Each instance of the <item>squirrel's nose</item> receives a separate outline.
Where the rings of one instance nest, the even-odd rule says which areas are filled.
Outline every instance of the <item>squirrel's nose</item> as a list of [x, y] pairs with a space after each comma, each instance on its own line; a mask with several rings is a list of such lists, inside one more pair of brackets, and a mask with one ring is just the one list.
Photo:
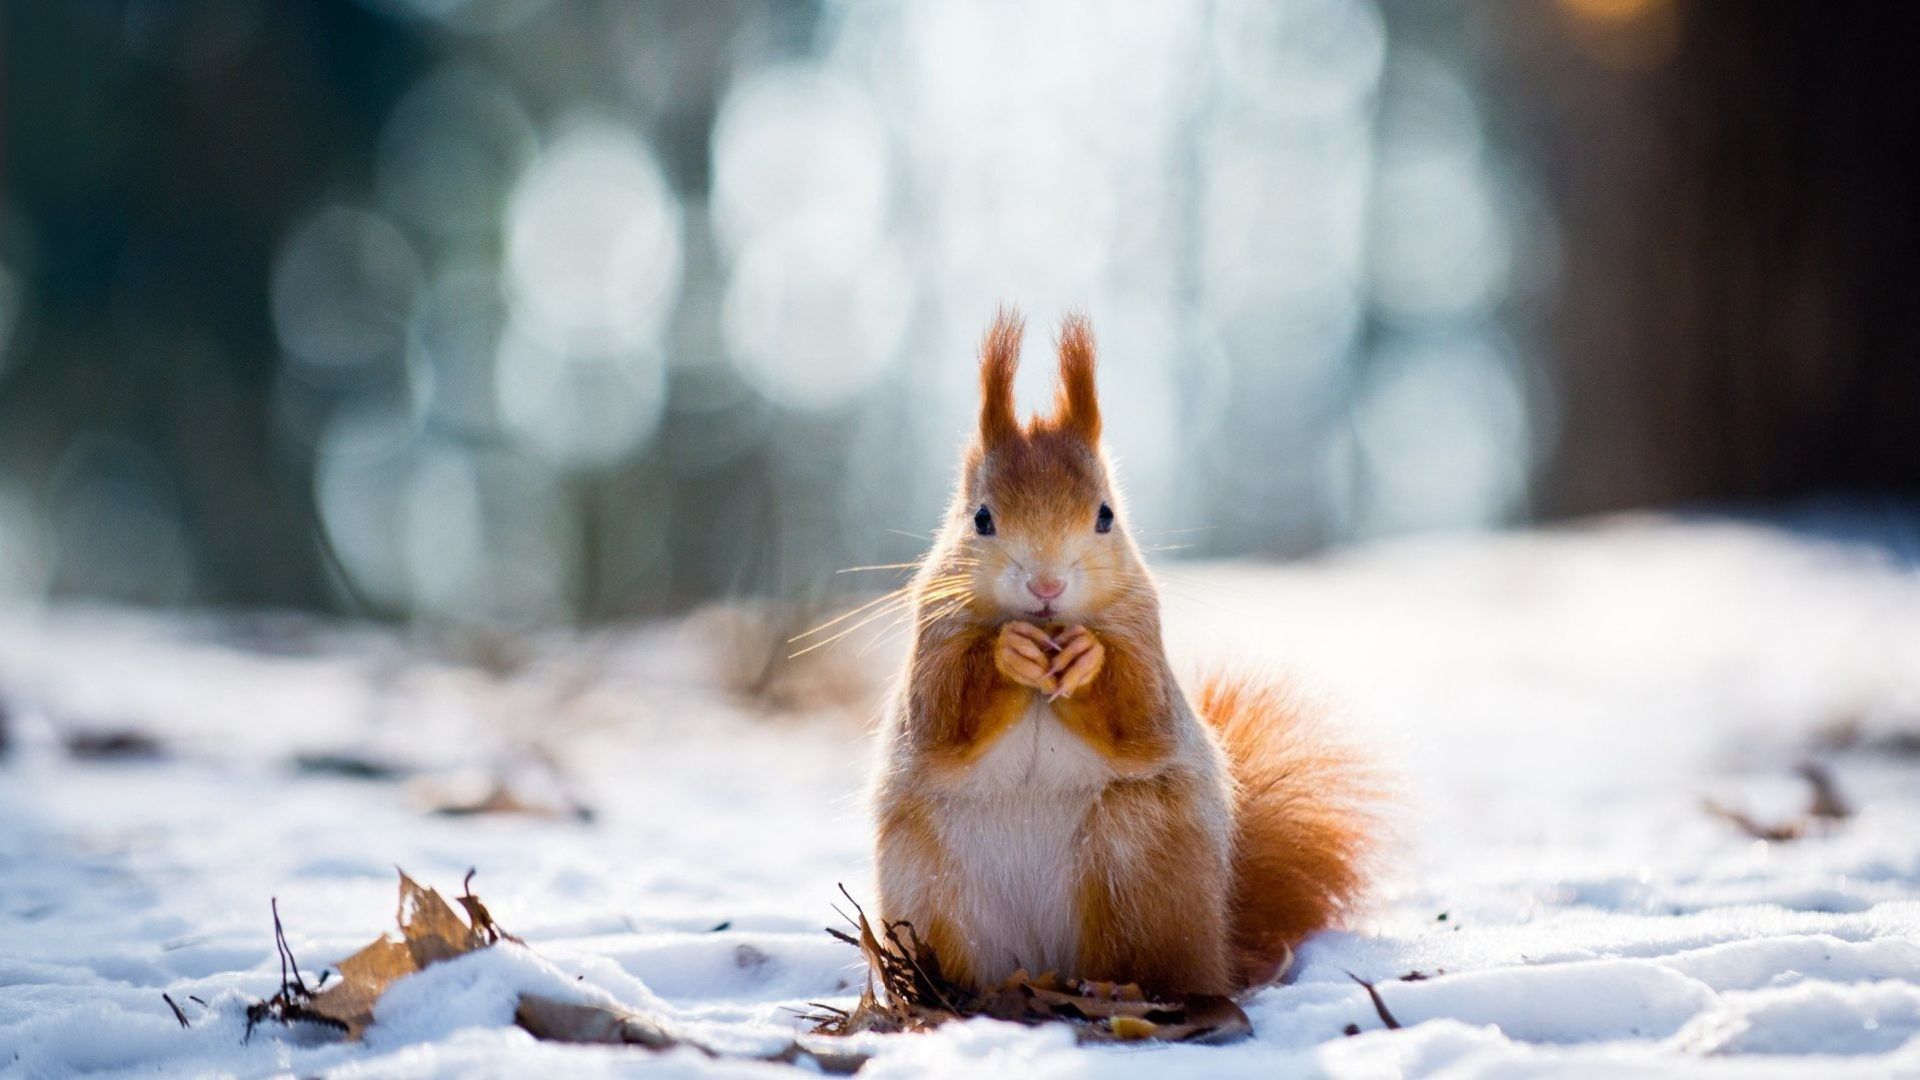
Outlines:
[[1046, 576], [1036, 576], [1028, 579], [1026, 587], [1035, 597], [1044, 601], [1049, 601], [1061, 595], [1065, 587], [1065, 582], [1058, 577]]

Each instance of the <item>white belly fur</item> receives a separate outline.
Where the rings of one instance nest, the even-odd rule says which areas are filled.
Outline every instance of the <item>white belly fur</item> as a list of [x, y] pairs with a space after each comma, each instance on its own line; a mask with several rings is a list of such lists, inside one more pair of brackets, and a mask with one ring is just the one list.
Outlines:
[[939, 831], [958, 875], [956, 928], [968, 945], [979, 977], [994, 982], [1022, 967], [1035, 974], [1073, 970], [1078, 936], [1076, 909], [1076, 847], [1089, 807], [1114, 775], [1103, 757], [1061, 725], [1046, 702], [1037, 700], [1023, 718], [997, 740], [943, 800]]

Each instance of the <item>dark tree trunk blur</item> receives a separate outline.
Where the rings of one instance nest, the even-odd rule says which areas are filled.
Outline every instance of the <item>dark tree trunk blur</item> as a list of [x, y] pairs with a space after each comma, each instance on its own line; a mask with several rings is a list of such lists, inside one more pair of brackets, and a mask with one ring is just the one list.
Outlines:
[[1557, 516], [1652, 503], [1761, 499], [1855, 490], [1920, 492], [1920, 322], [1914, 309], [1920, 250], [1915, 204], [1920, 195], [1920, 67], [1897, 5], [1609, 0], [1562, 0], [1554, 4], [1514, 3], [1504, 87], [1535, 145], [1561, 231], [1559, 299], [1548, 315], [1544, 345], [1562, 406], [1557, 449], [1537, 493], [1540, 511]]

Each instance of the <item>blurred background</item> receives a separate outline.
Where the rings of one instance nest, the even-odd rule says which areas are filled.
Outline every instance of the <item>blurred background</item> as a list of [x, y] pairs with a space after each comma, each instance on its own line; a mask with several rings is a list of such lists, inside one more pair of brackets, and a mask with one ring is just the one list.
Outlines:
[[1484, 528], [1641, 506], [1772, 505], [1814, 494], [1906, 498], [1920, 489], [1920, 335], [1909, 310], [1919, 260], [1912, 50], [1869, 6], [1589, 0], [886, 4], [585, 0], [11, 0], [0, 11], [0, 598], [307, 609], [463, 626], [584, 624], [744, 595], [807, 599], [849, 589], [838, 568], [912, 559], [937, 521], [974, 406], [973, 344], [998, 303], [1022, 305], [1033, 321], [1022, 394], [1043, 401], [1050, 323], [1069, 306], [1090, 311], [1102, 338], [1104, 403], [1137, 530], [1190, 556], [1295, 555], [1382, 535]]

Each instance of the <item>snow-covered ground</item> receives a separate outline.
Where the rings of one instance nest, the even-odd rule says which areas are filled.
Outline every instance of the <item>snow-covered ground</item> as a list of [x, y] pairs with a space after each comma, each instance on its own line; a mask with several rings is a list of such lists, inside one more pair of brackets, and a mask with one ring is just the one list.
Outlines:
[[[181, 620], [93, 609], [0, 613], [0, 707], [10, 711], [11, 751], [0, 760], [0, 1075], [85, 1073], [416, 1076], [765, 1073], [783, 1066], [538, 1043], [510, 1023], [520, 989], [613, 1001], [654, 1014], [713, 1045], [747, 1051], [777, 1047], [802, 1026], [789, 1009], [852, 997], [860, 977], [853, 952], [826, 936], [838, 882], [870, 895], [861, 788], [868, 749], [866, 721], [898, 655], [898, 643], [825, 649], [795, 672], [756, 678], [775, 630], [722, 614], [570, 640], [492, 642], [483, 665], [379, 633], [273, 618]], [[867, 1075], [1346, 1075], [1722, 1071], [1809, 1075], [1920, 1073], [1920, 758], [1865, 749], [1920, 727], [1920, 578], [1881, 548], [1815, 542], [1753, 527], [1645, 519], [1552, 533], [1407, 542], [1292, 566], [1171, 564], [1166, 575], [1169, 638], [1180, 659], [1283, 665], [1342, 706], [1406, 778], [1399, 866], [1366, 921], [1308, 944], [1291, 980], [1250, 1000], [1256, 1038], [1230, 1047], [1075, 1047], [1070, 1031], [971, 1023], [920, 1036], [869, 1037]], [[292, 949], [310, 972], [336, 962], [392, 924], [396, 865], [452, 895], [468, 867], [497, 919], [528, 942], [438, 965], [394, 987], [363, 1044], [270, 1024], [242, 1043], [245, 1007], [279, 984], [267, 900], [277, 896]], [[1794, 842], [1757, 841], [1700, 808], [1708, 796], [1772, 823], [1798, 814], [1808, 793], [1792, 769], [1810, 754], [1827, 763], [1856, 815]], [[430, 814], [426, 809], [502, 771], [523, 799], [591, 806], [593, 818]], [[161, 741], [159, 760], [77, 760], [63, 737], [132, 728]], [[301, 754], [346, 754], [405, 768], [402, 779], [358, 779], [294, 766]], [[1374, 981], [1404, 1029], [1387, 1031], [1349, 972]], [[1818, 738], [1844, 728], [1859, 746], [1819, 749]], [[182, 1030], [161, 993], [187, 1012]]]

